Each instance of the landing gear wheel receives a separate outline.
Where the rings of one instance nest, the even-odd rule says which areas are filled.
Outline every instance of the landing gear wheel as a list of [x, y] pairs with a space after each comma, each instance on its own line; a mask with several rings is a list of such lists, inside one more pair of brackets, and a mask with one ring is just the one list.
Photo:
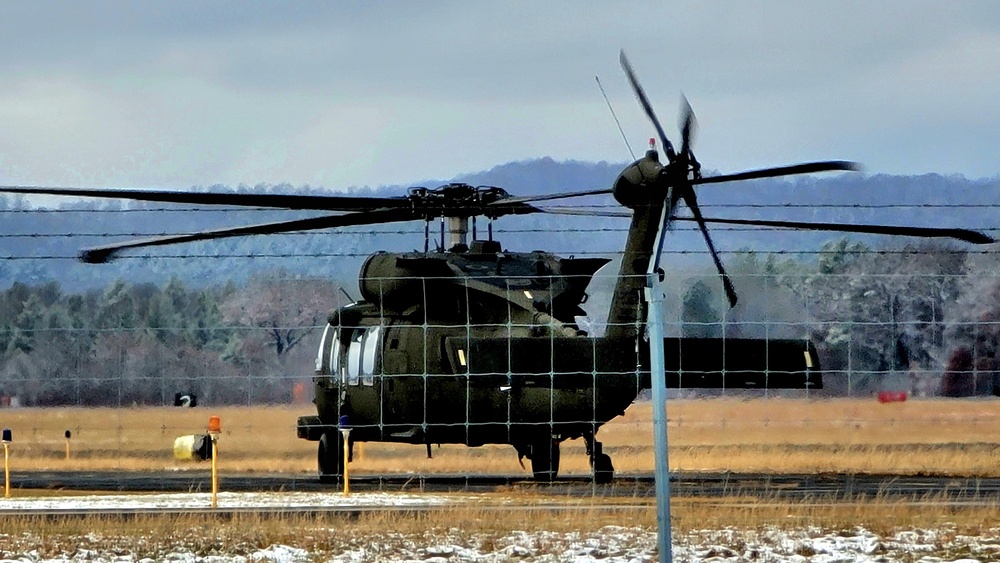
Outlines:
[[342, 476], [344, 464], [344, 444], [342, 435], [339, 431], [333, 430], [332, 431], [324, 432], [320, 438], [318, 448], [318, 465], [319, 479], [321, 483], [334, 484], [338, 482]]
[[550, 438], [547, 438], [532, 445], [531, 458], [532, 471], [536, 481], [543, 482], [552, 482], [557, 478], [560, 458], [560, 451], [559, 442]]
[[601, 453], [593, 457], [593, 476], [595, 484], [607, 484], [613, 481], [614, 474], [614, 468], [610, 456], [607, 454]]
[[614, 468], [610, 456], [604, 453], [602, 443], [595, 440], [593, 434], [585, 434], [584, 437], [587, 447], [587, 452], [590, 464], [593, 470], [593, 478], [595, 484], [606, 484], [612, 482], [614, 475]]

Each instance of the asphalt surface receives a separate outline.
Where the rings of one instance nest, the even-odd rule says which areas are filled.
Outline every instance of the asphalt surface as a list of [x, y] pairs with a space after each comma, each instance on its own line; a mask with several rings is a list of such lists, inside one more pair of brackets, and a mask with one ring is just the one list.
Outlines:
[[[848, 474], [687, 473], [671, 473], [671, 495], [677, 497], [808, 501], [812, 500], [856, 502], [866, 498], [913, 501], [930, 500], [957, 503], [1000, 503], [1000, 478]], [[412, 492], [492, 492], [506, 490], [530, 490], [553, 496], [579, 497], [588, 496], [643, 498], [655, 496], [653, 475], [619, 475], [611, 484], [595, 485], [588, 477], [572, 476], [549, 483], [538, 483], [522, 475], [502, 476], [434, 475], [406, 476], [351, 476], [351, 491]], [[207, 470], [176, 472], [92, 472], [70, 471], [18, 472], [11, 474], [11, 489], [41, 489], [75, 491], [140, 492], [211, 492], [210, 474]], [[220, 475], [219, 490], [235, 492], [268, 492], [291, 491], [307, 492], [340, 491], [340, 485], [321, 484], [315, 476], [279, 474], [246, 474], [242, 475]]]

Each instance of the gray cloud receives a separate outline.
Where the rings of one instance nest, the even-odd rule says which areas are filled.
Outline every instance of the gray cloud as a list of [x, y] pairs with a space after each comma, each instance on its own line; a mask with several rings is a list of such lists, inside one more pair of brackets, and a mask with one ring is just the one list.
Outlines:
[[1000, 173], [995, 147], [1000, 146], [1000, 5], [994, 2], [856, 1], [832, 3], [786, 1], [633, 3], [596, 1], [550, 3], [374, 2], [36, 2], [0, 4], [0, 180], [7, 182], [154, 185], [279, 182], [323, 184], [333, 188], [444, 177], [514, 159], [536, 157], [621, 160], [626, 155], [592, 77], [600, 75], [635, 145], [651, 133], [622, 78], [616, 54], [626, 48], [670, 133], [680, 90], [689, 96], [700, 118], [699, 155], [709, 166], [726, 170], [812, 158], [853, 158], [867, 162], [871, 171], [963, 173], [978, 177]]

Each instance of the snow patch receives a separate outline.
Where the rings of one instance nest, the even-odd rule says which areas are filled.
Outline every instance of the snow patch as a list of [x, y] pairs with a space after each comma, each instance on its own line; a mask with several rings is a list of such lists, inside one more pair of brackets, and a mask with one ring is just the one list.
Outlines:
[[[198, 555], [181, 545], [171, 546], [156, 560], [177, 563], [298, 563], [302, 562], [359, 563], [374, 561], [394, 561], [499, 563], [509, 561], [571, 561], [575, 563], [623, 563], [657, 561], [657, 531], [651, 526], [606, 526], [598, 529], [565, 532], [513, 530], [503, 533], [466, 532], [458, 528], [426, 530], [422, 533], [404, 534], [389, 530], [367, 536], [360, 547], [356, 538], [340, 538], [335, 530], [317, 529], [314, 534], [328, 534], [324, 545], [332, 546], [324, 553], [314, 553], [293, 545], [273, 545], [260, 550], [232, 549], [233, 553]], [[748, 561], [814, 563], [879, 563], [902, 560], [923, 563], [965, 563], [1000, 560], [1000, 528], [985, 528], [977, 535], [959, 534], [948, 528], [899, 530], [885, 537], [861, 528], [850, 530], [825, 530], [815, 527], [792, 529], [772, 527], [752, 530], [734, 528], [699, 530], [674, 534], [674, 560], [697, 563], [734, 563]], [[476, 502], [483, 499], [474, 495], [450, 495], [382, 493], [358, 493], [347, 496], [337, 493], [222, 493], [218, 495], [219, 507], [262, 508], [401, 506], [432, 506]], [[12, 536], [0, 532], [0, 563], [87, 563], [151, 563], [155, 561], [129, 553], [131, 544], [140, 553], [147, 538], [80, 535], [75, 552], [45, 559], [36, 548], [44, 540], [27, 534]], [[154, 495], [122, 495], [1, 499], [0, 510], [46, 510], [178, 508], [207, 508], [212, 496], [206, 493]]]
[[[314, 508], [405, 506], [437, 506], [473, 501], [479, 498], [471, 495], [455, 496], [426, 494], [412, 495], [401, 493], [354, 493], [346, 496], [339, 493], [288, 492], [279, 494], [269, 493], [249, 493], [221, 492], [217, 494], [218, 507], [247, 509], [262, 508]], [[15, 510], [19, 511], [98, 510], [187, 509], [207, 508], [211, 506], [211, 493], [187, 493], [183, 494], [113, 495], [5, 498], [0, 500], [0, 510]]]

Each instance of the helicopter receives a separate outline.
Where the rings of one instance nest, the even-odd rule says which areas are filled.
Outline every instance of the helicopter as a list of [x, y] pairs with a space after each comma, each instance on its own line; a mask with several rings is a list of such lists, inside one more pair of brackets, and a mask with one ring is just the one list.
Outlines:
[[[820, 161], [705, 177], [691, 146], [697, 122], [690, 104], [683, 99], [679, 149], [669, 141], [624, 51], [619, 60], [633, 91], [661, 142], [625, 168], [610, 188], [519, 197], [497, 187], [453, 183], [436, 188], [412, 187], [405, 196], [373, 197], [0, 186], [0, 192], [27, 194], [126, 199], [179, 204], [244, 206], [336, 212], [328, 215], [107, 244], [82, 250], [79, 258], [86, 263], [106, 263], [126, 250], [224, 238], [415, 221], [424, 221], [424, 250], [404, 253], [377, 252], [366, 259], [358, 275], [361, 299], [331, 312], [319, 342], [314, 380], [316, 414], [300, 416], [296, 428], [298, 438], [316, 442], [319, 480], [334, 484], [342, 478], [356, 442], [391, 442], [424, 445], [430, 457], [432, 444], [512, 445], [520, 460], [529, 459], [534, 479], [545, 482], [558, 478], [561, 442], [582, 437], [596, 484], [614, 480], [614, 464], [596, 436], [604, 424], [623, 413], [650, 384], [650, 347], [664, 346], [668, 388], [820, 389], [823, 382], [815, 346], [806, 339], [669, 338], [650, 343], [646, 330], [648, 307], [643, 298], [647, 269], [659, 251], [660, 219], [695, 222], [706, 243], [731, 307], [739, 299], [706, 227], [712, 223], [876, 234], [952, 238], [975, 244], [996, 242], [980, 232], [962, 229], [714, 218], [701, 215], [694, 186], [819, 172], [859, 170], [856, 162]], [[544, 251], [516, 252], [504, 248], [493, 236], [493, 222], [505, 216], [542, 213], [627, 217], [630, 223], [603, 336], [588, 334], [578, 323], [592, 278], [610, 259], [563, 257]], [[622, 209], [598, 211], [545, 208], [547, 201], [611, 194]], [[438, 249], [431, 250], [431, 224], [440, 219]], [[476, 224], [480, 216], [488, 221], [485, 239]], [[691, 217], [674, 215], [681, 202], [689, 209]]]

